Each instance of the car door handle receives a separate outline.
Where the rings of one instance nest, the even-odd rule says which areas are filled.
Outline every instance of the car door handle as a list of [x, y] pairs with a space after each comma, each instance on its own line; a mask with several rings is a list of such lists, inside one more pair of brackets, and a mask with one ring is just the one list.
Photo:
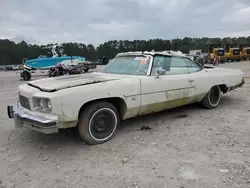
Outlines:
[[194, 82], [194, 80], [190, 80], [187, 82], [191, 82], [189, 83]]

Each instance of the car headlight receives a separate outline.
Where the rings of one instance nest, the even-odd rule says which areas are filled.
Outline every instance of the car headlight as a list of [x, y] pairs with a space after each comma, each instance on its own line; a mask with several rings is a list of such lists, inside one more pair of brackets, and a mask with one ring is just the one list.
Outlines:
[[50, 99], [48, 102], [48, 108], [51, 109], [52, 107]]
[[34, 97], [33, 100], [33, 104], [34, 108], [36, 111], [51, 112], [52, 108], [52, 107], [50, 99], [44, 98]]

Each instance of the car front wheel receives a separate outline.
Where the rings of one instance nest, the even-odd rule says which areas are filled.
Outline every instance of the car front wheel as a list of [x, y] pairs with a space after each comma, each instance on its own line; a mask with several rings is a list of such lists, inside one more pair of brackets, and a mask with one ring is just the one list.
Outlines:
[[117, 127], [119, 126], [120, 122], [120, 118], [119, 114], [117, 110], [111, 103], [105, 102], [94, 102], [86, 107], [81, 113], [79, 118], [78, 127], [79, 134], [82, 139], [88, 144], [93, 145], [100, 144], [106, 142], [114, 137], [116, 133]]
[[221, 90], [219, 86], [213, 86], [203, 99], [201, 102], [201, 105], [206, 108], [208, 109], [212, 109], [217, 107], [220, 101], [221, 97]]

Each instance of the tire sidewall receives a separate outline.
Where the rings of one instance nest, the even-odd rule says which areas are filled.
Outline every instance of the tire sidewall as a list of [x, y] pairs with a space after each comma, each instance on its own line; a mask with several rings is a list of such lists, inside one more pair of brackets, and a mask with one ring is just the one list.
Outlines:
[[[221, 91], [219, 86], [213, 86], [210, 90], [208, 94], [208, 102], [211, 107], [217, 107], [220, 102], [221, 98]], [[216, 88], [219, 92], [219, 98], [216, 104], [212, 104], [210, 97], [211, 91], [212, 89]]]
[[[111, 103], [105, 102], [94, 102], [86, 107], [80, 114], [78, 125], [78, 132], [81, 138], [88, 144], [93, 145], [100, 144], [106, 142], [114, 137], [120, 124], [120, 116], [117, 110]], [[108, 109], [111, 113], [115, 115], [116, 124], [111, 134], [109, 134], [106, 138], [102, 139], [96, 139], [93, 135], [90, 129], [91, 129], [90, 124], [91, 126], [91, 121], [98, 112], [99, 111], [104, 109]]]
[[[110, 108], [106, 108], [108, 107], [104, 108], [101, 108], [94, 112], [90, 118], [88, 125], [88, 131], [91, 138], [97, 142], [103, 142], [110, 139], [115, 132], [117, 128], [118, 120], [117, 114]], [[111, 113], [113, 116], [115, 120], [115, 125], [110, 135], [105, 138], [101, 139], [98, 139], [94, 137], [92, 132], [91, 131], [91, 124], [94, 118], [97, 113], [98, 113], [102, 111], [107, 111], [111, 112]]]

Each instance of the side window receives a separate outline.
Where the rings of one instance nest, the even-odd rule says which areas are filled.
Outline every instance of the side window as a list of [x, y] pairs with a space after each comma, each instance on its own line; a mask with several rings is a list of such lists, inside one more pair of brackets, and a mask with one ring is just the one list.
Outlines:
[[158, 69], [163, 69], [166, 71], [166, 75], [186, 74], [190, 73], [189, 72], [187, 65], [185, 61], [182, 57], [162, 56], [158, 55], [160, 56], [154, 56], [154, 61], [152, 69], [151, 75], [155, 75]]
[[152, 68], [151, 75], [155, 75], [157, 72], [157, 70], [162, 69], [164, 69], [166, 71], [166, 75], [170, 70], [171, 61], [171, 57], [169, 56], [162, 56], [158, 55], [160, 56], [155, 56], [154, 59], [153, 66]]
[[170, 71], [174, 74], [188, 74], [189, 72], [187, 65], [185, 61], [182, 57], [174, 57], [173, 55], [171, 63], [171, 67]]
[[190, 73], [198, 72], [202, 70], [202, 69], [197, 63], [190, 60], [186, 58], [185, 59], [186, 64], [187, 62], [188, 69]]

